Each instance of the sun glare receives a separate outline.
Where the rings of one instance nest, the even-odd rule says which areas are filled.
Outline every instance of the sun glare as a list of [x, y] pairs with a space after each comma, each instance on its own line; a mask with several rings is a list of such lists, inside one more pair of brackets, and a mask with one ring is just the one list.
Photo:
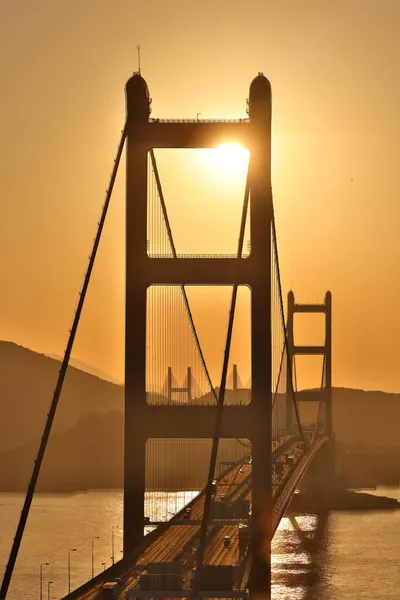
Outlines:
[[243, 196], [242, 191], [240, 191], [245, 184], [248, 170], [250, 154], [248, 150], [239, 144], [231, 142], [227, 142], [215, 148], [211, 148], [204, 151], [203, 157], [205, 160], [204, 166], [206, 167], [204, 173], [207, 173], [208, 178], [213, 181], [220, 193], [222, 189], [228, 194], [239, 192], [240, 199]]
[[241, 185], [246, 179], [249, 160], [249, 151], [241, 146], [240, 144], [231, 142], [232, 143], [224, 143], [215, 148], [207, 150], [205, 156], [209, 171], [208, 171], [214, 180], [224, 184], [233, 189], [236, 185]]
[[237, 143], [223, 143], [213, 151], [214, 154], [213, 159], [218, 167], [226, 171], [231, 171], [233, 172], [246, 170], [248, 166], [249, 156], [249, 151]]

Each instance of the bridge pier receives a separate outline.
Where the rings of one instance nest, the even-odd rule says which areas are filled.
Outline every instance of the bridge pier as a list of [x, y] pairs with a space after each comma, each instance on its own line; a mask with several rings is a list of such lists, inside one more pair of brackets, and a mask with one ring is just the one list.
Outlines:
[[270, 450], [268, 440], [261, 438], [257, 440], [253, 438], [252, 453], [253, 458], [252, 471], [252, 526], [251, 549], [252, 563], [248, 585], [251, 599], [256, 600], [263, 598], [267, 600], [271, 599], [271, 552], [272, 530], [272, 494], [269, 483], [271, 476], [271, 467], [265, 473], [264, 469], [260, 472], [262, 465], [266, 466], [263, 458]]

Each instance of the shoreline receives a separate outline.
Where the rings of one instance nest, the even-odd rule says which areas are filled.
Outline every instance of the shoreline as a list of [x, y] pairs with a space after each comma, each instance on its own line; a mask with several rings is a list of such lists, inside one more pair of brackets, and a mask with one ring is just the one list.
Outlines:
[[364, 492], [358, 492], [353, 490], [341, 489], [335, 489], [326, 492], [304, 491], [294, 495], [287, 510], [288, 513], [299, 512], [304, 512], [351, 511], [366, 511], [389, 510], [396, 510], [400, 509], [400, 501], [392, 497], [375, 495]]

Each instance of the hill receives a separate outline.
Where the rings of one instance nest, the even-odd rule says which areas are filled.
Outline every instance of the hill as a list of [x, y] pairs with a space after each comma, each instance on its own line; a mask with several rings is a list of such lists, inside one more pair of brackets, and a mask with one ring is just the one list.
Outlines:
[[[332, 394], [333, 428], [338, 441], [355, 446], [371, 446], [400, 447], [400, 394], [388, 393], [380, 391], [366, 391], [357, 389], [339, 388], [333, 388]], [[315, 402], [301, 402], [301, 417], [311, 421], [315, 420]]]
[[[41, 437], [60, 367], [59, 361], [9, 342], [0, 341], [0, 400], [1, 406], [0, 433], [0, 452], [24, 445]], [[111, 411], [123, 411], [123, 387], [105, 381], [76, 368], [69, 367], [67, 373], [62, 394], [54, 423], [54, 432], [59, 433], [67, 430], [74, 426], [80, 418], [91, 413], [103, 415]]]
[[[111, 489], [123, 487], [123, 416], [121, 412], [110, 412], [103, 416], [92, 414], [84, 417], [72, 428], [66, 432], [51, 434], [37, 486], [38, 492], [70, 492], [89, 489]], [[146, 476], [149, 489], [186, 489], [191, 490], [203, 487], [206, 481], [211, 445], [205, 439], [194, 445], [189, 441], [182, 440], [178, 456], [174, 441], [164, 440], [159, 444], [149, 443]], [[22, 492], [26, 490], [39, 442], [32, 442], [24, 446], [0, 454], [0, 491]], [[219, 453], [219, 460], [239, 460], [248, 450], [236, 441], [221, 442]]]
[[[84, 416], [72, 428], [65, 432], [52, 434], [49, 440], [37, 487], [37, 492], [66, 492], [90, 489], [121, 488], [123, 484], [123, 420], [121, 412], [113, 411], [104, 415], [92, 414]], [[38, 440], [15, 449], [9, 450], [0, 454], [0, 491], [25, 492], [31, 474], [39, 443]]]

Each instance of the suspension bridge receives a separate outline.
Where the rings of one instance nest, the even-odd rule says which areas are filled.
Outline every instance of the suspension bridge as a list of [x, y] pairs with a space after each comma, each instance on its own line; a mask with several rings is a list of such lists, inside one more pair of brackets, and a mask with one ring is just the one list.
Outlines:
[[[165, 120], [151, 118], [151, 101], [147, 83], [138, 72], [126, 84], [127, 117], [62, 365], [0, 592], [0, 598], [6, 598], [61, 392], [123, 150], [126, 144], [126, 303], [124, 439], [124, 556], [120, 561], [65, 597], [71, 599], [110, 598], [214, 598], [271, 597], [271, 540], [289, 502], [310, 466], [319, 465], [319, 481], [329, 481], [333, 470], [333, 446], [331, 392], [331, 295], [328, 291], [322, 304], [298, 304], [290, 291], [285, 319], [271, 185], [271, 86], [261, 72], [250, 84], [247, 117], [239, 120]], [[237, 142], [249, 150], [250, 157], [239, 226], [237, 252], [232, 255], [197, 255], [179, 254], [170, 221], [155, 152], [156, 148], [213, 148], [228, 140]], [[221, 378], [213, 383], [198, 334], [188, 292], [190, 286], [222, 286], [230, 286], [231, 296]], [[244, 387], [235, 364], [230, 377], [228, 373], [235, 319], [241, 292], [250, 287], [251, 381]], [[325, 343], [320, 346], [296, 346], [293, 331], [294, 313], [322, 313], [325, 317]], [[296, 358], [298, 354], [323, 357], [320, 390], [296, 392]], [[204, 488], [193, 498], [186, 498], [183, 509], [171, 506], [171, 493], [193, 490], [191, 478], [196, 470]], [[315, 403], [313, 423], [303, 421], [302, 402]], [[246, 231], [251, 236], [246, 250]]]

